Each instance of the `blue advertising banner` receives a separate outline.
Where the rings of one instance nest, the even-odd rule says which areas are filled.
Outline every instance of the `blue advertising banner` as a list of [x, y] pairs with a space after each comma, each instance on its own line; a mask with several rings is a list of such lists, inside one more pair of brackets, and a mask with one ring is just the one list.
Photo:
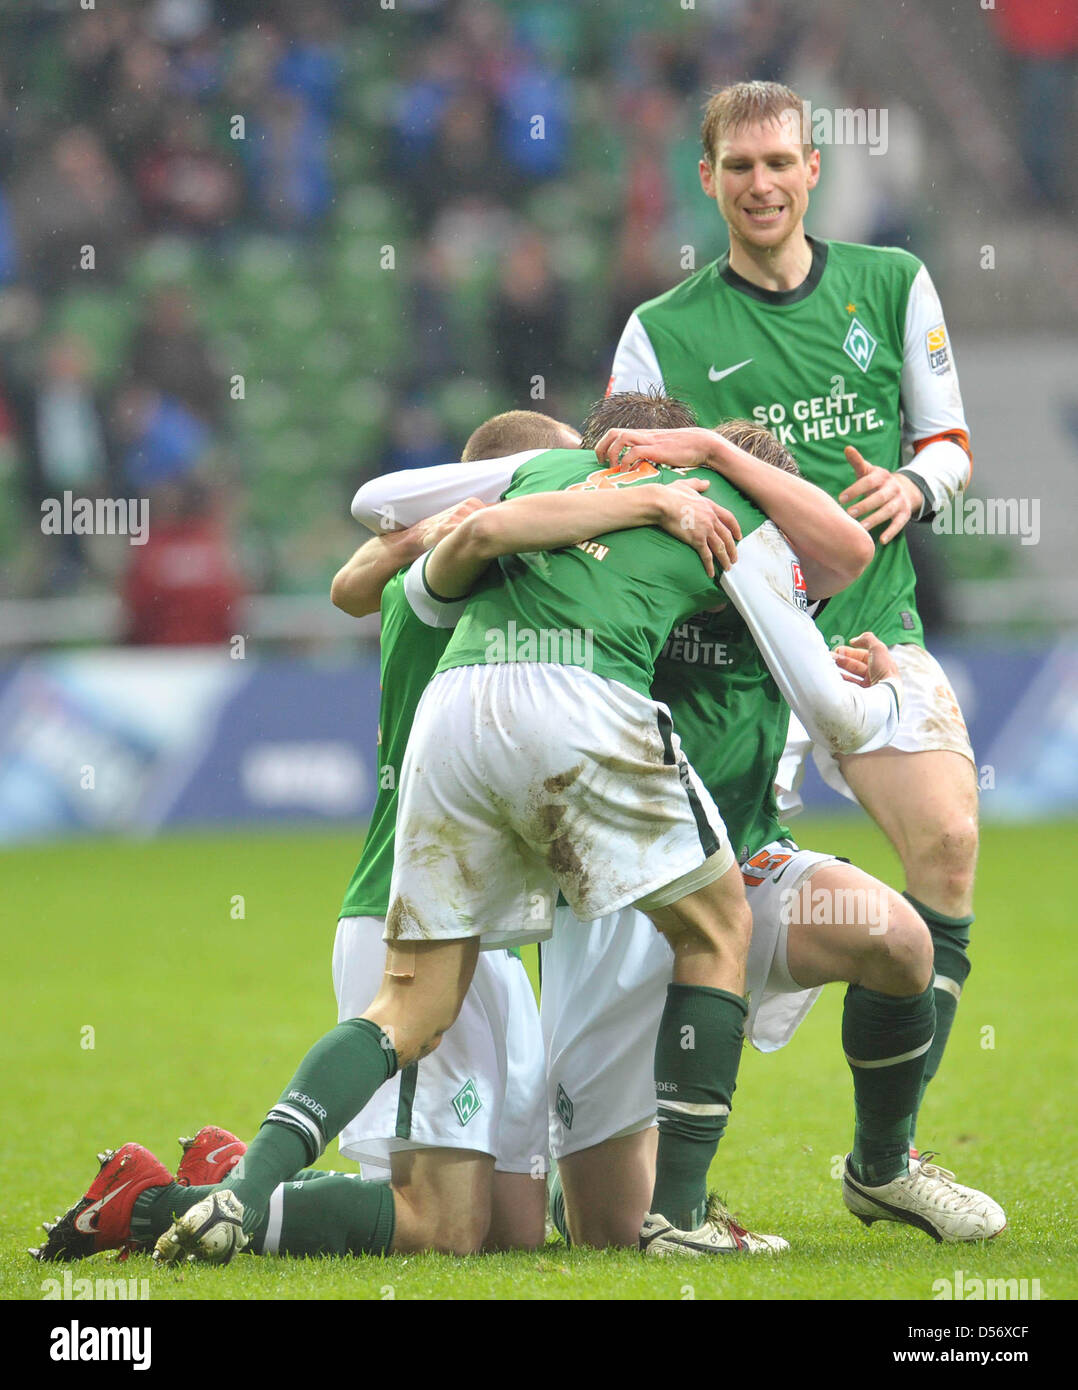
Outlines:
[[233, 660], [218, 650], [88, 652], [35, 658], [0, 671], [0, 843], [90, 831], [150, 835], [167, 826], [220, 822], [363, 820], [374, 804], [379, 672], [376, 658], [334, 665], [311, 662]]
[[[148, 836], [167, 828], [222, 823], [357, 822], [369, 815], [377, 787], [376, 744], [379, 670], [375, 655], [338, 663], [298, 660], [233, 660], [217, 649], [89, 651], [36, 657], [0, 669], [0, 844], [91, 832]], [[986, 819], [1029, 819], [1078, 813], [1078, 645], [1061, 644], [1042, 648], [936, 648], [969, 723], [977, 761], [982, 813]], [[802, 792], [807, 809], [850, 810], [849, 804], [826, 787], [810, 763]]]

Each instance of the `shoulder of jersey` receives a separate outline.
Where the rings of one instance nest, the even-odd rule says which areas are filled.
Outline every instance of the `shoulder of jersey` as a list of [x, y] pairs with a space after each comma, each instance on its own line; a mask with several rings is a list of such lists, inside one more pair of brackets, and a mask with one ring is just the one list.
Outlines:
[[839, 266], [866, 265], [878, 270], [912, 280], [922, 267], [922, 262], [914, 255], [903, 248], [874, 246], [834, 241], [828, 241], [828, 266]]
[[638, 306], [636, 313], [642, 315], [653, 309], [662, 309], [671, 305], [678, 305], [700, 293], [712, 293], [717, 282], [721, 288], [722, 282], [716, 278], [715, 272], [718, 262], [718, 257], [660, 295]]

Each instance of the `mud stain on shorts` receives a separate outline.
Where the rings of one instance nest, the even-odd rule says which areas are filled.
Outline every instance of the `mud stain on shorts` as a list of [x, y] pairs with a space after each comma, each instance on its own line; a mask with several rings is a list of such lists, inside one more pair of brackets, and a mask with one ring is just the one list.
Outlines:
[[385, 937], [389, 942], [402, 939], [430, 939], [430, 932], [422, 923], [409, 899], [399, 894], [390, 905], [386, 920]]
[[544, 790], [551, 795], [557, 795], [562, 793], [570, 787], [579, 777], [584, 767], [584, 763], [580, 763], [562, 773], [546, 778], [543, 783]]

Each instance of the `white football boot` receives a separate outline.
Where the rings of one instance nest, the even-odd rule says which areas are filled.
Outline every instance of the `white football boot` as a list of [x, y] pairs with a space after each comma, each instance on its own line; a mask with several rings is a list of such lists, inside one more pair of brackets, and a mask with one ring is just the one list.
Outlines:
[[947, 1243], [990, 1239], [1006, 1227], [1006, 1217], [1002, 1208], [984, 1193], [957, 1183], [953, 1173], [930, 1162], [933, 1154], [927, 1153], [910, 1160], [909, 1172], [886, 1184], [872, 1187], [855, 1179], [850, 1171], [850, 1155], [846, 1160], [842, 1189], [843, 1200], [848, 1209], [866, 1225], [878, 1220], [907, 1224], [923, 1230], [938, 1242]]
[[708, 1255], [763, 1254], [772, 1255], [789, 1249], [788, 1242], [781, 1237], [751, 1233], [739, 1224], [716, 1195], [712, 1194], [708, 1197], [704, 1224], [692, 1231], [683, 1231], [675, 1227], [662, 1215], [651, 1213], [646, 1216], [639, 1237], [639, 1248], [645, 1256], [662, 1257], [673, 1255], [701, 1256]]

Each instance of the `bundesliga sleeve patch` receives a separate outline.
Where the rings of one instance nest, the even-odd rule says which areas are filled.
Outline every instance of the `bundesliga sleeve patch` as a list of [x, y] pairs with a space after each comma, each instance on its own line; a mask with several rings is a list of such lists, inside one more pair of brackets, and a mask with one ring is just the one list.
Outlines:
[[794, 601], [798, 608], [807, 613], [808, 610], [807, 588], [800, 565], [796, 562], [792, 562], [793, 594]]
[[950, 368], [949, 350], [945, 326], [941, 324], [928, 330], [926, 334], [926, 347], [930, 369], [934, 374], [942, 374]]

